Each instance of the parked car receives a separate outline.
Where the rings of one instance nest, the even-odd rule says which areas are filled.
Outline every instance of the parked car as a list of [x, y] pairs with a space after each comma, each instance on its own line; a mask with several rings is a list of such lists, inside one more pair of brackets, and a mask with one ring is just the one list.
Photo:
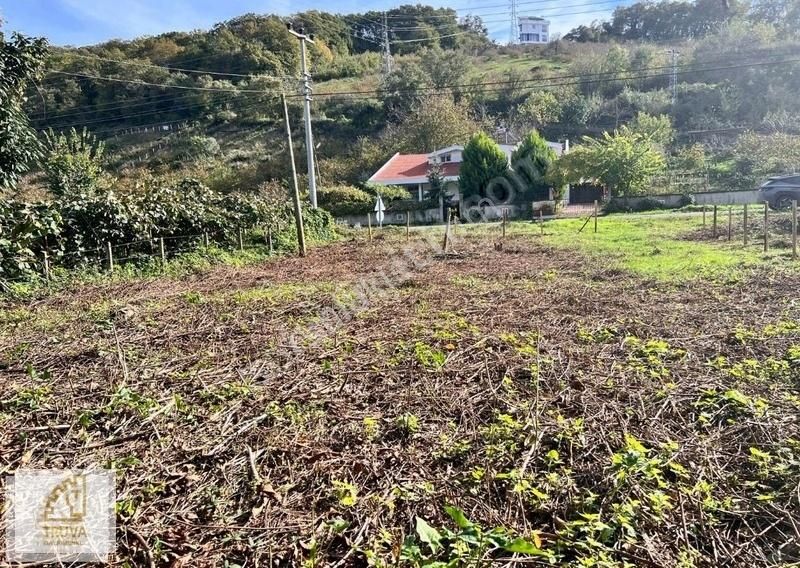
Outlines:
[[794, 200], [800, 201], [800, 175], [792, 174], [788, 175], [770, 177], [759, 189], [760, 197], [761, 201], [768, 201], [771, 207], [775, 209], [784, 209], [789, 208]]

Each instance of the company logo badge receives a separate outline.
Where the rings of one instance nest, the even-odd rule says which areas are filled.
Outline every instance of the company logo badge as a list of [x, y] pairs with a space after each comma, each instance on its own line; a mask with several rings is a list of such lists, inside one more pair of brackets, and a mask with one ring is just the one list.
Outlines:
[[115, 491], [113, 472], [106, 470], [80, 471], [21, 470], [7, 478], [6, 493], [8, 506], [6, 511], [7, 561], [15, 563], [64, 562], [106, 562], [115, 549]]

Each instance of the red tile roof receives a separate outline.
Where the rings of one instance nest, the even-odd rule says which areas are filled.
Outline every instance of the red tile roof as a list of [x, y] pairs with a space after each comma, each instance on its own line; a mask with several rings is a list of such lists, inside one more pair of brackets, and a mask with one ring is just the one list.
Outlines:
[[[428, 154], [398, 154], [394, 156], [370, 178], [370, 181], [380, 183], [423, 183], [427, 178], [429, 168], [428, 159]], [[461, 163], [442, 163], [442, 175], [446, 177], [458, 177]]]

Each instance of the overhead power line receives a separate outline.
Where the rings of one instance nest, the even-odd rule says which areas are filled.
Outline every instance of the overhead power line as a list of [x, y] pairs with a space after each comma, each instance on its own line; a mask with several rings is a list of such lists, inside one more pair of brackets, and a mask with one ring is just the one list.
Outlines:
[[[510, 85], [525, 85], [519, 89], [532, 90], [575, 85], [667, 77], [672, 74], [672, 65], [665, 65], [639, 69], [640, 75], [621, 72], [602, 72], [593, 74], [561, 75], [544, 78], [515, 81], [487, 81], [445, 86], [394, 91], [399, 94], [410, 93], [435, 95], [440, 94], [448, 94], [454, 89], [473, 89], [477, 92], [485, 93], [503, 91]], [[783, 59], [775, 61], [759, 61], [699, 68], [692, 68], [679, 71], [680, 75], [718, 71], [759, 66], [772, 66], [799, 63], [800, 59]], [[315, 93], [325, 97], [370, 98], [385, 92], [383, 89], [371, 90]], [[165, 110], [124, 115], [107, 119], [92, 121], [92, 124], [102, 124], [159, 113], [170, 114], [171, 110]], [[237, 104], [236, 109], [243, 109], [264, 102], [256, 100]], [[205, 106], [204, 102], [189, 106], [184, 109]], [[87, 124], [78, 122], [72, 125], [65, 125], [60, 128]], [[641, 73], [650, 71], [664, 71], [656, 74]], [[289, 99], [305, 95], [288, 95]], [[231, 99], [222, 99], [215, 103], [226, 102]], [[272, 93], [258, 92], [263, 95]], [[530, 83], [535, 83], [535, 85], [526, 86]]]
[[[422, 25], [417, 26], [401, 27], [394, 27], [390, 26], [390, 31], [409, 31], [418, 30], [439, 29], [452, 28], [452, 25], [436, 26]], [[593, 2], [565, 5], [559, 7], [559, 10], [566, 8], [606, 5], [610, 4], [614, 5], [618, 5], [618, 0], [603, 0], [600, 2]], [[572, 15], [572, 13], [563, 13], [559, 12], [555, 14], [551, 14], [539, 12], [524, 15], [548, 17], [555, 17], [563, 15]], [[482, 23], [497, 23], [508, 22], [508, 18], [494, 21], [486, 20], [482, 20]], [[499, 15], [509, 16], [509, 11], [505, 12], [497, 12], [490, 14], [485, 14], [486, 16]], [[597, 10], [584, 13], [592, 13], [606, 10]]]
[[[494, 4], [490, 5], [486, 5], [456, 8], [453, 9], [473, 16], [492, 15], [503, 14], [508, 15], [509, 4]], [[431, 14], [427, 15], [411, 14], [406, 15], [402, 14], [388, 14], [387, 18], [391, 19], [406, 20], [414, 20], [445, 19], [452, 18], [454, 15], [442, 14]], [[525, 6], [547, 4], [551, 4], [553, 0], [523, 0], [517, 2], [517, 6]], [[495, 8], [506, 8], [505, 12], [486, 14], [480, 14], [478, 11]], [[586, 5], [598, 5], [608, 3], [603, 1], [598, 2], [592, 2]], [[545, 6], [544, 10], [550, 9]]]
[[[791, 59], [778, 61], [763, 61], [733, 64], [724, 66], [701, 68], [690, 68], [682, 71], [676, 70], [673, 65], [646, 67], [640, 68], [637, 72], [669, 69], [669, 72], [652, 75], [631, 75], [620, 77], [603, 78], [604, 76], [627, 72], [616, 72], [612, 71], [589, 74], [558, 75], [545, 78], [524, 79], [509, 81], [488, 81], [471, 83], [448, 85], [441, 87], [424, 87], [413, 89], [392, 91], [398, 93], [409, 93], [433, 91], [443, 89], [467, 89], [475, 87], [492, 86], [504, 86], [535, 82], [539, 84], [549, 81], [558, 81], [564, 79], [581, 79], [572, 83], [559, 83], [554, 86], [576, 85], [609, 81], [631, 80], [653, 78], [674, 74], [682, 75], [759, 66], [767, 66], [800, 63], [800, 59]], [[370, 95], [385, 92], [384, 90], [363, 90], [361, 91], [337, 92], [318, 92], [315, 96], [359, 95], [363, 94]], [[680, 67], [692, 67], [688, 64]], [[599, 77], [594, 80], [590, 77]], [[294, 97], [299, 95], [289, 95]]]
[[49, 73], [60, 75], [79, 77], [100, 80], [140, 85], [187, 90], [214, 92], [249, 93], [263, 94], [267, 92], [263, 90], [245, 89], [230, 89], [211, 87], [172, 85], [135, 80], [131, 80], [112, 77], [105, 77], [103, 76], [52, 70]]
[[228, 72], [220, 72], [185, 68], [134, 61], [119, 60], [115, 59], [92, 55], [81, 54], [68, 52], [66, 56], [96, 60], [124, 65], [128, 65], [140, 67], [192, 74], [255, 79], [259, 79], [263, 78], [280, 80], [285, 79], [297, 79], [293, 76], [258, 75], [250, 74], [243, 74]]

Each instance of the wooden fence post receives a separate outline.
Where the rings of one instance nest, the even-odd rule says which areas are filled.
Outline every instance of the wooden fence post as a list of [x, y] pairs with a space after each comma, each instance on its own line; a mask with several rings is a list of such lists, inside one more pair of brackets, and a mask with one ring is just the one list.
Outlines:
[[504, 241], [506, 237], [507, 210], [504, 207], [502, 215], [502, 237]]
[[544, 224], [543, 215], [543, 211], [540, 207], [539, 212], [539, 217], [540, 231], [540, 235], [544, 235]]
[[598, 233], [598, 211], [599, 207], [598, 200], [594, 200], [594, 233]]
[[160, 254], [162, 267], [166, 266], [166, 259], [165, 242], [163, 237], [162, 236], [159, 240]]
[[43, 261], [44, 275], [47, 282], [49, 283], [50, 279], [50, 272], [49, 259], [48, 254], [46, 248], [43, 252]]
[[718, 206], [714, 204], [713, 209], [712, 232], [712, 237], [717, 240], [718, 234]]
[[112, 246], [110, 242], [106, 242], [107, 265], [109, 272], [113, 274], [114, 268], [114, 263], [113, 259]]
[[798, 201], [794, 200], [792, 203], [792, 237], [793, 257], [794, 261], [798, 259]]
[[450, 211], [448, 211], [447, 221], [443, 244], [443, 254], [447, 254], [449, 243], [450, 226], [451, 220], [452, 215]]
[[203, 235], [203, 239], [204, 247], [206, 250], [209, 248], [209, 236], [207, 231], [204, 231]]
[[371, 218], [371, 214], [369, 211], [367, 215], [368, 217], [368, 238], [371, 243], [372, 240], [372, 229]]
[[748, 244], [748, 204], [744, 205], [743, 229], [744, 234], [743, 239], [744, 245], [747, 246]]
[[730, 242], [732, 239], [732, 206], [729, 206], [728, 213], [728, 241]]
[[406, 211], [406, 242], [410, 242], [410, 211]]
[[769, 222], [769, 205], [768, 201], [764, 201], [764, 251], [766, 254], [769, 250], [769, 238], [768, 234]]

